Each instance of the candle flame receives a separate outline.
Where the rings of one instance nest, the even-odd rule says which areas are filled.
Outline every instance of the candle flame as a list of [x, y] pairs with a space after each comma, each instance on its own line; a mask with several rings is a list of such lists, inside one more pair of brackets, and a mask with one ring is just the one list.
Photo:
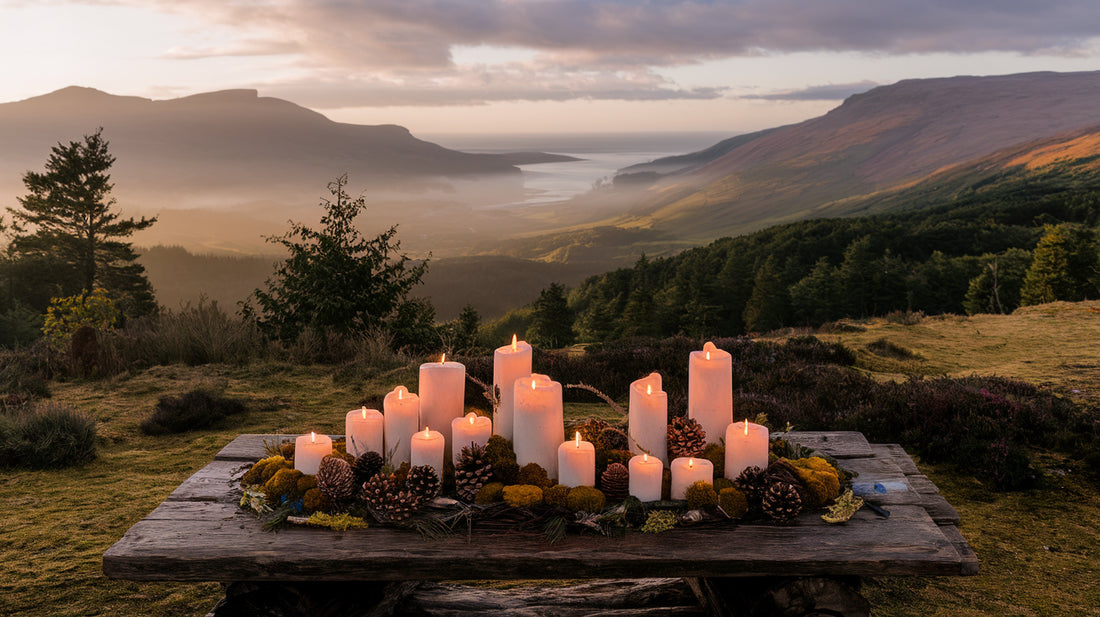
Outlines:
[[748, 436], [748, 426], [747, 417], [744, 422], [744, 435]]
[[475, 421], [475, 414], [471, 413], [467, 415], [469, 422], [470, 425], [474, 425]]
[[362, 418], [365, 419], [366, 417], [366, 409], [364, 405], [361, 409]]
[[513, 334], [511, 346], [512, 346], [512, 351], [518, 351], [517, 336], [516, 334]]
[[694, 460], [693, 458], [689, 458], [689, 469], [693, 469], [694, 465]]
[[646, 393], [648, 395], [652, 395], [652, 386], [651, 384], [647, 384], [647, 388]]
[[580, 435], [579, 431], [575, 433], [575, 443], [577, 448], [579, 448], [580, 442]]
[[710, 360], [711, 358], [711, 352], [708, 350], [705, 355], [706, 360]]
[[403, 400], [404, 389], [398, 389], [397, 392], [398, 396], [398, 400]]
[[445, 359], [446, 355], [444, 352], [441, 357], [440, 364], [445, 363]]
[[536, 390], [536, 383], [534, 379], [532, 377], [531, 384], [531, 388], [532, 390]]
[[643, 453], [643, 462], [648, 462], [648, 455], [647, 453]]
[[315, 432], [311, 432], [311, 443], [316, 443], [316, 436]]
[[429, 428], [426, 426], [424, 433], [424, 437], [427, 438], [431, 437], [430, 436]]

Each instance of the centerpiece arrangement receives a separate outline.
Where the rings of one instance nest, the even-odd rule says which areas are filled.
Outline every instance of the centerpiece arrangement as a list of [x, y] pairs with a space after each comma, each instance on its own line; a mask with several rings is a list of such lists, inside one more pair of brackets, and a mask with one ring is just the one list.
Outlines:
[[736, 520], [790, 525], [805, 510], [829, 507], [826, 522], [844, 522], [863, 504], [858, 497], [840, 491], [850, 476], [832, 460], [784, 439], [771, 439], [765, 418], [733, 420], [732, 356], [708, 342], [702, 350], [689, 353], [688, 415], [670, 420], [660, 375], [655, 372], [630, 384], [628, 412], [597, 391], [626, 421], [625, 426], [593, 418], [564, 424], [561, 384], [544, 375], [532, 373], [532, 346], [515, 338], [494, 352], [493, 385], [480, 383], [493, 407], [492, 418], [465, 412], [465, 366], [443, 359], [420, 366], [419, 395], [400, 385], [385, 397], [382, 411], [363, 408], [346, 412], [344, 438], [311, 433], [268, 445], [269, 455], [251, 466], [241, 478], [242, 505], [263, 517], [270, 528], [289, 521], [341, 529], [379, 525], [415, 528], [428, 536], [473, 529], [541, 531], [554, 541], [573, 528], [614, 535], [632, 529], [655, 533], [683, 525]]

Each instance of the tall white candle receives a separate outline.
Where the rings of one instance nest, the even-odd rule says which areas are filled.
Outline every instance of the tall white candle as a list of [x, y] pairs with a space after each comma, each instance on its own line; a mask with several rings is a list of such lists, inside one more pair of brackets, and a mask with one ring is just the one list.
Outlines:
[[558, 478], [557, 449], [564, 440], [564, 426], [561, 384], [551, 380], [547, 375], [534, 374], [517, 379], [514, 392], [514, 428], [513, 443], [519, 467], [534, 462], [544, 468], [550, 478]]
[[395, 468], [406, 462], [410, 462], [411, 449], [410, 442], [412, 434], [418, 431], [420, 427], [419, 412], [420, 407], [418, 394], [410, 393], [405, 386], [399, 385], [384, 397], [384, 427], [386, 452], [380, 452], [384, 456], [389, 455], [392, 450], [391, 463]]
[[671, 468], [671, 499], [686, 499], [686, 491], [693, 484], [698, 481], [713, 483], [713, 465], [708, 459], [681, 457], [672, 461]]
[[628, 484], [628, 493], [643, 502], [660, 500], [661, 496], [663, 477], [663, 464], [661, 460], [646, 454], [631, 457], [628, 464], [629, 479]]
[[448, 452], [452, 446], [451, 423], [453, 419], [462, 417], [465, 407], [465, 365], [455, 362], [447, 362], [444, 355], [439, 362], [421, 364], [419, 371], [420, 427], [435, 426], [444, 436]]
[[485, 446], [492, 434], [492, 422], [489, 418], [470, 412], [464, 417], [452, 420], [452, 435], [454, 440], [453, 451], [453, 461], [457, 463], [461, 455], [461, 449], [473, 443]]
[[514, 334], [512, 343], [498, 348], [494, 351], [493, 384], [500, 389], [499, 405], [493, 419], [493, 432], [509, 440], [513, 440], [514, 422], [514, 387], [516, 379], [530, 376], [532, 372], [532, 346], [524, 341], [519, 341]]
[[689, 354], [688, 417], [696, 420], [705, 431], [707, 443], [717, 443], [722, 437], [726, 428], [732, 421], [732, 358], [729, 353], [716, 347], [712, 342], [707, 342], [702, 351], [694, 351]]
[[316, 475], [322, 458], [332, 453], [332, 439], [325, 435], [312, 432], [308, 435], [301, 435], [296, 438], [295, 443], [294, 468], [306, 475]]
[[581, 440], [579, 432], [576, 432], [574, 440], [566, 441], [559, 446], [557, 454], [558, 458], [558, 483], [569, 487], [582, 486], [595, 486], [595, 449], [591, 442]]
[[662, 380], [659, 373], [654, 372], [648, 376], [633, 382], [630, 387], [628, 420], [629, 434], [631, 438], [630, 450], [636, 454], [647, 452], [660, 461], [667, 460], [667, 426], [668, 422], [667, 395], [662, 389]]
[[767, 469], [769, 462], [769, 431], [767, 427], [750, 422], [746, 419], [742, 422], [730, 423], [725, 432], [725, 455], [724, 476], [730, 479], [736, 479], [744, 469], [753, 466]]
[[412, 467], [426, 465], [431, 466], [438, 476], [442, 479], [444, 457], [445, 439], [441, 432], [426, 428], [422, 431], [418, 431], [411, 436], [410, 445], [410, 462]]
[[384, 455], [383, 446], [383, 416], [378, 410], [363, 408], [347, 412], [345, 422], [346, 449], [349, 454], [356, 457], [371, 451]]

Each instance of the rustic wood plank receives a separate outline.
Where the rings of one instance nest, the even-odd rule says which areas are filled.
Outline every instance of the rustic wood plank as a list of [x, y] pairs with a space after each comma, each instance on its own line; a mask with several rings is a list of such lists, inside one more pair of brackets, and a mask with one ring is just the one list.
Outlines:
[[964, 575], [974, 575], [978, 574], [979, 566], [979, 560], [972, 548], [955, 525], [942, 525], [941, 528], [948, 540], [952, 542], [959, 554], [961, 559], [961, 573]]
[[908, 476], [909, 481], [911, 485], [918, 493], [927, 494], [937, 494], [940, 492], [937, 486], [932, 481], [922, 474], [917, 474]]
[[777, 433], [776, 437], [785, 437], [801, 445], [815, 449], [838, 459], [869, 457], [874, 455], [869, 444], [862, 433], [850, 431], [794, 431], [787, 433]]
[[293, 440], [298, 435], [252, 434], [241, 434], [219, 451], [215, 456], [215, 460], [226, 461], [255, 461], [265, 456], [265, 444], [274, 444], [284, 440]]
[[952, 507], [942, 495], [936, 494], [923, 494], [921, 505], [927, 511], [932, 520], [941, 525], [958, 525], [961, 521], [960, 517], [956, 510]]
[[900, 444], [871, 444], [871, 449], [876, 457], [888, 458], [898, 465], [904, 474], [909, 475], [918, 475], [920, 472], [913, 460]]
[[229, 501], [235, 503], [239, 501], [238, 482], [241, 475], [250, 468], [250, 464], [242, 461], [222, 461], [216, 460], [197, 472], [185, 481], [168, 496], [166, 500], [177, 501], [195, 501], [199, 502], [216, 501]]
[[888, 520], [862, 510], [846, 525], [826, 526], [816, 513], [803, 514], [794, 526], [745, 525], [679, 529], [656, 535], [633, 533], [621, 538], [574, 536], [551, 546], [540, 535], [476, 533], [471, 539], [459, 535], [429, 542], [408, 531], [385, 528], [341, 532], [293, 527], [276, 533], [262, 532], [258, 521], [229, 503], [168, 502], [138, 523], [104, 555], [103, 568], [108, 576], [133, 580], [209, 580], [232, 581], [265, 580], [381, 580], [477, 578], [585, 578], [678, 576], [958, 574], [959, 554], [922, 507], [893, 505]]

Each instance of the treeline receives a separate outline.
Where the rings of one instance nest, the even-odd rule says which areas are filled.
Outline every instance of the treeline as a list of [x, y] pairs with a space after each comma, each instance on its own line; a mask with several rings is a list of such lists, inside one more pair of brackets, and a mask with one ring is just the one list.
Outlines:
[[[590, 278], [567, 294], [574, 332], [580, 340], [602, 341], [639, 336], [727, 336], [791, 326], [816, 326], [839, 319], [883, 315], [895, 311], [942, 313], [1010, 312], [1023, 304], [1100, 297], [1096, 233], [1100, 208], [1100, 182], [1081, 182], [1080, 174], [1067, 181], [1064, 167], [1041, 176], [1027, 175], [985, 181], [949, 203], [874, 216], [810, 220], [774, 227], [741, 237], [723, 239], [669, 258], [639, 259], [635, 265]], [[515, 328], [518, 314], [504, 320]], [[525, 312], [539, 318], [538, 306]]]

